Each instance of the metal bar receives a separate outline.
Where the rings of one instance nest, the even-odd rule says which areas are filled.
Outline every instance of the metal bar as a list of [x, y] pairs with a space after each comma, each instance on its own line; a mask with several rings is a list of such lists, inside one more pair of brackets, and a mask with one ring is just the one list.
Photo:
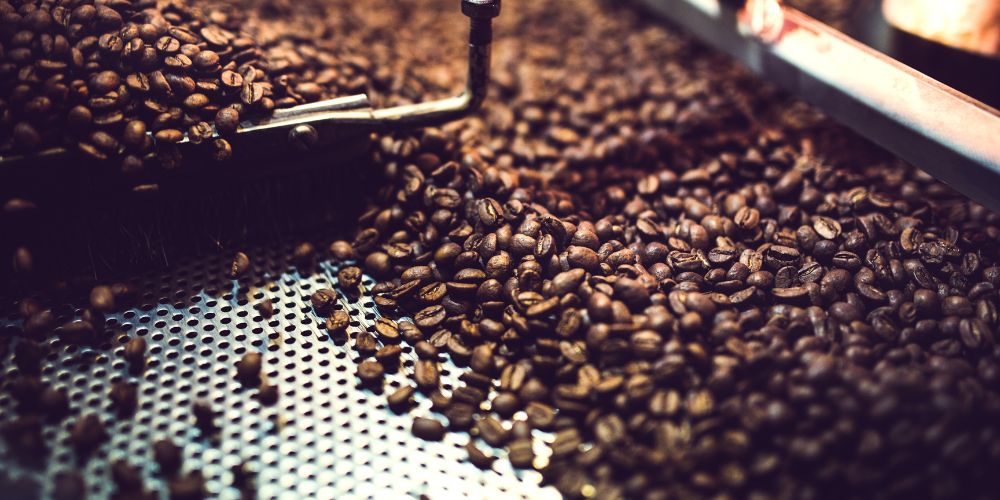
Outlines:
[[783, 6], [762, 26], [749, 27], [741, 18], [737, 8], [717, 0], [636, 0], [655, 13], [682, 26], [706, 42], [738, 59], [759, 75], [778, 84], [822, 109], [830, 116], [994, 211], [1000, 210], [1000, 112], [912, 69], [854, 40], [797, 10]]
[[277, 120], [297, 116], [321, 112], [363, 108], [370, 107], [370, 102], [367, 94], [357, 94], [359, 95], [346, 96], [312, 103], [304, 104], [290, 108], [280, 109], [276, 109], [268, 119]]

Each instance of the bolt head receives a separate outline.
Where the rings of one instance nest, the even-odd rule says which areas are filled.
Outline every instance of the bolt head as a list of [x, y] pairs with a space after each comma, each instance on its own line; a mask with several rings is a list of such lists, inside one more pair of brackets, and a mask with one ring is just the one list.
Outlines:
[[491, 19], [496, 17], [500, 14], [501, 6], [501, 0], [462, 0], [462, 11], [464, 15], [474, 19]]
[[291, 129], [288, 134], [289, 143], [295, 148], [301, 151], [308, 151], [318, 142], [319, 138], [318, 133], [314, 127], [308, 124], [300, 124]]

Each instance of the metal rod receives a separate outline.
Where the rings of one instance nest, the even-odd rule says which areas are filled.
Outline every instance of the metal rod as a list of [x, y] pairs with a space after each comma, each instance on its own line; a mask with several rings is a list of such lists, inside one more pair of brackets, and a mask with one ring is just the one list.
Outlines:
[[[492, 19], [498, 15], [501, 7], [501, 0], [462, 0], [463, 11], [470, 19], [467, 80], [464, 92], [459, 96], [433, 101], [376, 110], [365, 111], [361, 110], [334, 112], [311, 116], [293, 125], [309, 124], [313, 122], [332, 125], [342, 124], [375, 129], [388, 129], [439, 125], [466, 116], [479, 108], [487, 96], [490, 73], [492, 33]], [[266, 125], [254, 127], [255, 130], [264, 130], [273, 126]]]
[[751, 29], [749, 23], [741, 22], [738, 9], [729, 2], [714, 0], [636, 0], [655, 13], [682, 26], [709, 44], [735, 57], [761, 76], [780, 85], [822, 109], [835, 119], [994, 211], [1000, 211], [1000, 120], [1000, 112], [912, 69], [852, 39], [795, 9], [779, 6], [778, 14]]
[[277, 120], [303, 115], [320, 112], [365, 108], [370, 106], [370, 101], [366, 94], [355, 95], [342, 97], [300, 105], [290, 108], [276, 109], [269, 118]]

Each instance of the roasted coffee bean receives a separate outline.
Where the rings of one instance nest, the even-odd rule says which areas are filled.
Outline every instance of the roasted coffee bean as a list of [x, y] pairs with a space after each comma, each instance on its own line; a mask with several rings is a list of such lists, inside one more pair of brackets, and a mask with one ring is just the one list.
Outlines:
[[205, 497], [205, 480], [200, 471], [193, 471], [170, 479], [167, 484], [169, 495], [172, 500], [198, 500]]
[[273, 303], [271, 299], [265, 298], [256, 304], [255, 307], [260, 313], [262, 318], [270, 318], [274, 313], [274, 307]]
[[211, 142], [211, 158], [215, 161], [220, 162], [225, 161], [230, 159], [232, 155], [232, 151], [230, 143], [226, 140], [218, 137]]
[[401, 341], [398, 324], [393, 320], [382, 317], [375, 321], [375, 328], [381, 341], [386, 343], [395, 344]]
[[293, 259], [297, 264], [302, 265], [310, 264], [315, 257], [316, 251], [315, 247], [310, 242], [304, 242], [299, 244], [294, 248], [292, 256]]
[[345, 332], [350, 323], [350, 317], [348, 312], [344, 310], [335, 310], [326, 321], [325, 324], [326, 329], [332, 334], [342, 335]]
[[475, 430], [479, 437], [488, 444], [495, 447], [500, 447], [504, 445], [509, 438], [509, 433], [502, 425], [499, 421], [492, 417], [488, 416], [481, 419], [476, 423]]
[[132, 148], [137, 148], [142, 145], [146, 138], [146, 124], [140, 120], [131, 120], [126, 125], [122, 137], [123, 142], [128, 146]]
[[117, 488], [118, 494], [130, 493], [133, 494], [139, 494], [143, 488], [143, 479], [140, 470], [126, 461], [120, 459], [114, 461], [111, 465], [111, 476]]
[[463, 403], [454, 402], [449, 404], [441, 410], [447, 419], [449, 428], [453, 430], [462, 430], [466, 431], [470, 429], [474, 423], [474, 418], [476, 410], [473, 406]]
[[219, 430], [215, 421], [216, 414], [211, 405], [211, 403], [205, 400], [197, 400], [192, 406], [192, 413], [195, 419], [195, 426], [200, 429], [203, 434], [212, 434]]
[[258, 352], [249, 352], [244, 354], [237, 364], [236, 378], [245, 386], [255, 386], [259, 384], [262, 362], [262, 355]]
[[258, 390], [258, 399], [262, 405], [268, 406], [272, 406], [276, 404], [279, 398], [279, 390], [277, 384], [262, 383]]
[[342, 267], [338, 272], [338, 285], [343, 288], [348, 289], [356, 289], [361, 282], [362, 274], [361, 269], [355, 266]]
[[214, 122], [216, 129], [221, 135], [230, 135], [236, 132], [240, 124], [240, 118], [239, 113], [233, 107], [223, 107], [215, 114]]
[[491, 468], [496, 459], [497, 458], [487, 454], [475, 446], [474, 442], [470, 440], [465, 448], [467, 452], [469, 461], [478, 468], [486, 470]]
[[143, 337], [134, 337], [124, 344], [123, 356], [133, 370], [140, 370], [145, 364], [145, 359], [147, 348], [147, 343]]
[[397, 345], [388, 345], [380, 347], [378, 351], [375, 351], [375, 359], [384, 366], [387, 371], [393, 371], [399, 367], [399, 356], [403, 353], [403, 349]]
[[169, 439], [162, 439], [153, 443], [153, 457], [159, 467], [160, 474], [166, 477], [171, 477], [179, 471], [183, 460], [182, 450]]
[[491, 401], [492, 409], [499, 415], [504, 418], [511, 418], [520, 408], [520, 402], [515, 394], [510, 392], [501, 392]]
[[157, 131], [154, 135], [154, 139], [159, 142], [170, 144], [176, 143], [183, 139], [184, 135], [180, 130], [174, 129], [164, 129]]
[[69, 398], [64, 390], [49, 387], [39, 395], [39, 403], [41, 408], [49, 419], [53, 420], [57, 420], [69, 414], [70, 408]]
[[532, 468], [535, 457], [532, 447], [532, 443], [530, 439], [517, 439], [509, 444], [507, 448], [508, 452], [508, 459], [513, 467], [523, 469]]
[[338, 298], [336, 292], [331, 289], [323, 289], [313, 293], [310, 300], [313, 308], [317, 313], [322, 314], [330, 312], [337, 302]]
[[244, 275], [249, 269], [251, 265], [250, 259], [248, 255], [242, 252], [237, 252], [233, 258], [230, 267], [229, 273], [230, 278], [236, 279]]
[[427, 441], [439, 441], [443, 438], [445, 430], [440, 421], [432, 418], [417, 417], [414, 418], [411, 430], [414, 436]]
[[350, 243], [343, 240], [334, 241], [330, 246], [330, 251], [337, 260], [344, 261], [354, 259], [356, 256]]
[[380, 387], [384, 380], [384, 374], [385, 370], [381, 364], [375, 361], [367, 360], [358, 365], [357, 374], [362, 383], [369, 386], [378, 386]]
[[378, 345], [377, 341], [373, 335], [366, 331], [362, 331], [357, 334], [354, 347], [363, 355], [369, 355], [374, 353], [378, 349]]
[[72, 426], [69, 435], [69, 442], [79, 456], [87, 456], [97, 449], [108, 437], [103, 421], [97, 415], [91, 414], [87, 414], [78, 418]]
[[440, 305], [435, 305], [423, 309], [415, 314], [413, 318], [416, 325], [425, 330], [432, 329], [439, 325], [444, 321], [446, 314], [444, 307]]
[[91, 307], [98, 311], [109, 313], [115, 311], [115, 298], [109, 286], [100, 285], [93, 288], [90, 293], [90, 303]]
[[390, 409], [397, 413], [402, 413], [409, 409], [409, 408], [412, 403], [412, 399], [415, 392], [415, 387], [408, 385], [404, 385], [395, 391], [386, 398]]
[[112, 405], [120, 416], [125, 416], [133, 414], [137, 408], [138, 402], [137, 386], [134, 384], [120, 381], [113, 384], [109, 395]]
[[82, 475], [76, 471], [60, 471], [55, 476], [52, 485], [52, 498], [56, 500], [80, 500], [86, 497], [83, 492], [86, 490], [86, 484]]
[[202, 121], [190, 126], [187, 133], [188, 139], [194, 144], [199, 144], [214, 137], [214, 131], [211, 125], [207, 122]]
[[438, 364], [434, 359], [421, 359], [415, 362], [413, 379], [419, 389], [426, 392], [431, 391], [438, 388], [440, 376]]

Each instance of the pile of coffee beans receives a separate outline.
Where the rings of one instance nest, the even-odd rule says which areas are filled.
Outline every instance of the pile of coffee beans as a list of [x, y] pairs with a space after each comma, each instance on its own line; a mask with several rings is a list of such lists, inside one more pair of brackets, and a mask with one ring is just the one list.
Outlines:
[[[417, 135], [382, 138], [380, 152], [387, 183], [362, 217], [354, 241], [333, 244], [342, 253], [353, 253], [378, 283], [372, 291], [382, 312], [402, 319], [380, 322], [377, 337], [386, 345], [407, 342], [418, 356], [408, 385], [386, 395], [391, 409], [405, 412], [417, 391], [427, 394], [452, 431], [468, 432], [470, 461], [488, 468], [492, 461], [483, 445], [504, 448], [512, 466], [539, 469], [565, 496], [608, 498], [796, 498], [981, 496], [999, 486], [992, 471], [1000, 461], [1000, 349], [997, 344], [1000, 218], [826, 121], [820, 115], [755, 80], [730, 62], [609, 2], [508, 2], [501, 22], [493, 96], [483, 117]], [[360, 332], [354, 344], [362, 359], [358, 375], [368, 385], [380, 379], [377, 344]], [[438, 379], [445, 356], [464, 368], [461, 386], [445, 392]], [[440, 440], [440, 425], [418, 417], [413, 434]], [[533, 431], [551, 433], [550, 456], [534, 456]], [[341, 322], [330, 316], [330, 334], [338, 334]]]
[[[568, 498], [984, 498], [1000, 486], [1000, 356], [997, 303], [1000, 284], [1000, 217], [835, 125], [813, 110], [758, 80], [729, 60], [613, 1], [508, 0], [498, 22], [492, 97], [480, 115], [442, 128], [380, 137], [374, 163], [385, 179], [351, 238], [330, 244], [328, 255], [359, 264], [342, 268], [335, 287], [314, 291], [311, 304], [332, 338], [347, 339], [353, 331], [348, 314], [331, 306], [343, 294], [372, 293], [382, 315], [373, 332], [355, 332], [349, 344], [358, 354], [357, 377], [377, 392], [407, 346], [418, 358], [407, 372], [412, 383], [385, 393], [390, 410], [403, 413], [425, 396], [438, 416], [415, 418], [410, 431], [423, 439], [440, 440], [449, 431], [467, 433], [469, 461], [487, 469], [500, 457], [516, 468], [535, 469]], [[464, 76], [462, 33], [450, 0], [381, 3], [269, 1], [219, 11], [211, 21], [223, 27], [245, 22], [267, 57], [272, 92], [281, 85], [275, 71], [280, 65], [292, 92], [307, 100], [367, 87], [380, 102], [404, 103], [446, 94], [460, 87]], [[29, 450], [40, 438], [39, 406], [65, 412], [65, 397], [35, 390], [43, 353], [36, 342], [20, 340], [14, 357], [24, 380], [17, 385], [25, 415], [3, 429], [8, 442]], [[180, 452], [158, 442], [153, 453], [176, 494], [203, 489], [199, 473], [180, 474]], [[127, 290], [112, 286], [91, 294], [91, 306], [67, 333], [88, 331], [107, 307], [121, 307]], [[234, 377], [259, 388], [260, 403], [273, 405], [279, 390], [261, 379], [260, 357], [248, 356], [234, 365]], [[105, 439], [102, 421], [79, 415], [74, 440], [82, 454]], [[27, 302], [24, 331], [51, 331], [53, 316]], [[446, 362], [461, 366], [461, 385], [448, 391], [440, 380]], [[127, 351], [131, 369], [142, 369], [146, 345], [133, 342]], [[239, 253], [223, 272], [238, 278], [253, 262]], [[295, 249], [295, 262], [313, 262], [321, 252], [305, 243]], [[377, 278], [374, 288], [362, 291], [361, 272]], [[535, 455], [534, 439], [547, 441], [550, 453]], [[198, 409], [207, 428], [214, 410]]]
[[176, 167], [182, 159], [176, 144], [186, 136], [193, 144], [209, 143], [212, 156], [220, 160], [228, 158], [232, 150], [225, 138], [235, 132], [241, 121], [261, 116], [278, 106], [293, 106], [321, 96], [320, 92], [293, 92], [282, 64], [276, 66], [276, 82], [272, 81], [268, 62], [257, 42], [221, 13], [205, 11], [184, 1], [117, 0], [109, 1], [17, 1], [0, 3], [3, 20], [0, 37], [5, 56], [0, 68], [0, 130], [5, 140], [0, 151], [30, 153], [57, 146], [73, 149], [100, 160], [115, 159], [127, 175], [142, 173], [148, 156], [155, 152], [164, 168]]

